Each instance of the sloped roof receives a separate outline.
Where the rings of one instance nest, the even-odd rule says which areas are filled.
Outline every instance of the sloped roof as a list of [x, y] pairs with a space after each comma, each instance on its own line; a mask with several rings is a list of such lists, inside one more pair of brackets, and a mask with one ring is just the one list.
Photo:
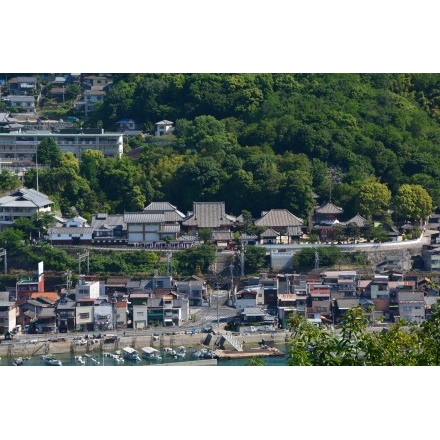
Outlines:
[[173, 205], [168, 202], [151, 202], [148, 206], [144, 208], [144, 212], [164, 214], [165, 216], [165, 221], [169, 222], [172, 221], [180, 221], [184, 220], [186, 216], [181, 212]]
[[163, 213], [159, 214], [154, 214], [147, 212], [128, 212], [124, 214], [123, 221], [127, 223], [150, 223], [156, 224], [161, 223], [165, 221], [165, 216]]
[[286, 209], [273, 209], [265, 213], [258, 219], [254, 221], [255, 225], [260, 226], [276, 227], [299, 226], [303, 226], [303, 220], [291, 213]]
[[95, 230], [101, 228], [105, 225], [111, 229], [117, 226], [122, 226], [123, 231], [128, 227], [124, 221], [124, 214], [105, 214], [101, 213], [93, 216], [92, 218], [91, 225]]
[[93, 233], [94, 229], [93, 227], [53, 227], [48, 229], [48, 233], [49, 235], [58, 234], [72, 234], [79, 235], [77, 234], [89, 235]]
[[200, 228], [217, 228], [226, 225], [232, 225], [237, 219], [233, 216], [225, 214], [225, 202], [193, 202], [193, 212], [182, 224], [186, 226], [196, 226]]
[[349, 309], [354, 308], [359, 306], [359, 299], [357, 298], [348, 298], [344, 299], [338, 299], [336, 300], [338, 308], [341, 309]]
[[316, 212], [322, 214], [339, 214], [343, 213], [343, 209], [342, 208], [337, 206], [330, 202], [329, 202], [324, 205], [316, 209]]
[[270, 228], [269, 228], [266, 230], [261, 234], [260, 233], [260, 237], [266, 238], [267, 237], [276, 237], [280, 235], [279, 233], [274, 230]]
[[354, 217], [349, 220], [345, 222], [341, 222], [342, 225], [347, 225], [351, 223], [354, 223], [360, 227], [364, 227], [366, 225], [367, 221], [366, 219], [359, 214], [356, 214]]
[[0, 205], [5, 206], [12, 206], [35, 207], [43, 207], [48, 205], [52, 205], [54, 202], [50, 201], [48, 197], [44, 194], [33, 189], [22, 188], [12, 192], [8, 195], [0, 198]]
[[212, 239], [215, 241], [219, 240], [222, 241], [232, 240], [233, 239], [233, 235], [232, 232], [228, 231], [214, 231], [212, 234]]
[[303, 230], [302, 232], [301, 226], [288, 226], [286, 229], [286, 235], [291, 236], [299, 236], [303, 235]]
[[256, 240], [258, 239], [257, 235], [253, 234], [242, 233], [239, 238], [241, 240]]

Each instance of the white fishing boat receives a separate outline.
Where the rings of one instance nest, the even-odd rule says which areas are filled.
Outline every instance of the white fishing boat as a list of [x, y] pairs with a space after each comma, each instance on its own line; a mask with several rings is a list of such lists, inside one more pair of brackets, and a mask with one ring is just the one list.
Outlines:
[[179, 346], [176, 351], [176, 356], [179, 358], [185, 358], [186, 356], [186, 347], [182, 345], [183, 346]]
[[160, 354], [159, 350], [156, 349], [152, 347], [147, 346], [142, 348], [141, 351], [142, 358], [151, 361], [161, 362], [162, 361], [162, 357]]
[[86, 363], [84, 359], [81, 355], [77, 355], [76, 357], [75, 355], [75, 362], [79, 365], [85, 365]]
[[123, 348], [122, 352], [123, 354], [123, 358], [127, 360], [134, 361], [139, 361], [141, 360], [136, 349], [133, 348], [128, 346], [124, 348]]
[[163, 350], [164, 357], [173, 358], [175, 358], [177, 354], [175, 350], [169, 347], [164, 347]]
[[44, 361], [45, 365], [56, 366], [62, 366], [62, 362], [56, 358], [53, 354], [48, 354], [41, 356], [41, 358]]

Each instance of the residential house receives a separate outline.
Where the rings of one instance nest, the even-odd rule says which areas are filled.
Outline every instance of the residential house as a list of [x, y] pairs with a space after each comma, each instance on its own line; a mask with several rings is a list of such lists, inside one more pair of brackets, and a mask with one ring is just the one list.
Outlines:
[[63, 295], [56, 305], [56, 310], [57, 324], [59, 332], [64, 333], [68, 331], [74, 331], [76, 328], [76, 302], [68, 297], [67, 295]]
[[100, 294], [100, 281], [86, 281], [84, 275], [79, 275], [78, 283], [75, 288], [75, 298], [77, 302], [83, 299], [92, 299], [94, 300], [99, 298]]
[[260, 234], [260, 239], [263, 245], [280, 244], [281, 240], [280, 233], [271, 228], [269, 228]]
[[254, 286], [249, 286], [236, 292], [234, 300], [236, 310], [241, 310], [250, 307], [256, 307], [259, 305], [263, 305], [264, 292], [263, 291], [263, 286], [259, 285]]
[[85, 245], [93, 243], [93, 236], [94, 228], [90, 226], [86, 227], [70, 226], [64, 226], [60, 227], [54, 227], [48, 228], [47, 234], [45, 239], [51, 243], [57, 245], [57, 244], [72, 245]]
[[124, 132], [128, 130], [136, 130], [136, 123], [133, 119], [129, 118], [123, 118], [125, 119], [121, 119], [116, 122], [117, 125], [119, 130], [120, 131]]
[[416, 291], [408, 289], [399, 289], [397, 293], [399, 316], [407, 321], [411, 323], [422, 323], [425, 319], [425, 305], [424, 296], [423, 292]]
[[121, 295], [127, 294], [127, 283], [131, 282], [131, 277], [117, 276], [112, 276], [107, 278], [105, 282], [105, 293], [109, 296], [113, 296], [115, 293], [117, 297], [123, 296]]
[[127, 244], [127, 225], [124, 221], [124, 214], [115, 214], [99, 213], [92, 216], [91, 226], [93, 229], [93, 244]]
[[179, 248], [178, 236], [180, 235], [181, 225], [185, 217], [176, 207], [166, 202], [153, 202], [141, 212], [128, 212], [124, 213], [123, 221], [127, 226], [127, 240], [129, 245], [151, 248]]
[[206, 281], [201, 278], [197, 277], [190, 278], [192, 279], [181, 281], [176, 281], [175, 284], [176, 292], [181, 295], [186, 295], [188, 298], [190, 306], [197, 306], [199, 307], [203, 305], [203, 301], [207, 296], [207, 290]]
[[[0, 133], [19, 133], [23, 127], [23, 125], [19, 123], [17, 119], [12, 117], [10, 113], [8, 112], [0, 112]], [[0, 151], [5, 149], [4, 145], [0, 145]]]
[[[260, 325], [265, 323], [265, 319], [267, 315], [265, 311], [259, 307], [255, 307], [251, 306], [252, 307], [246, 307], [241, 310], [239, 314], [244, 325]], [[273, 323], [273, 316], [272, 319], [272, 325]]]
[[15, 302], [4, 301], [0, 301], [0, 334], [4, 334], [4, 333], [12, 331], [17, 324], [17, 307]]
[[181, 298], [175, 293], [168, 293], [159, 298], [147, 298], [147, 310], [148, 316], [147, 321], [148, 325], [174, 326], [178, 326], [187, 321], [189, 317], [189, 301]]
[[174, 129], [173, 126], [173, 122], [167, 120], [163, 120], [156, 123], [155, 122], [155, 127], [154, 136], [161, 136], [165, 135], [170, 134], [172, 133]]
[[296, 315], [307, 316], [306, 310], [307, 306], [307, 296], [302, 294], [290, 293], [286, 293], [282, 294], [278, 294], [277, 314], [278, 316], [279, 322], [282, 328], [288, 328], [290, 325], [292, 317]]
[[76, 303], [77, 305], [75, 311], [75, 320], [76, 326], [75, 330], [86, 331], [94, 331], [94, 308], [96, 300], [97, 299], [84, 297], [77, 300]]
[[34, 96], [20, 95], [10, 95], [5, 98], [8, 107], [17, 109], [20, 111], [27, 113], [35, 113], [36, 108], [35, 104], [35, 100]]
[[115, 327], [115, 320], [116, 316], [114, 315], [116, 312], [114, 305], [106, 299], [104, 300], [97, 300], [95, 303], [93, 313], [94, 311], [94, 330], [98, 331], [113, 330]]
[[26, 278], [20, 279], [16, 284], [16, 292], [15, 296], [17, 305], [25, 304], [31, 297], [36, 292], [40, 293], [44, 292], [44, 264], [42, 261], [38, 263], [38, 268], [32, 275], [32, 279]]
[[11, 226], [16, 219], [23, 217], [31, 219], [35, 214], [43, 212], [50, 212], [54, 203], [44, 194], [36, 190], [23, 187], [12, 192], [7, 195], [0, 198], [0, 228], [3, 229], [6, 227]]
[[[146, 293], [134, 293], [130, 295], [131, 309], [132, 321], [132, 325], [134, 329], [143, 329], [147, 328], [147, 326], [152, 324], [154, 320], [149, 321], [149, 311], [147, 303], [150, 295]], [[164, 320], [160, 319], [160, 325], [163, 325], [163, 321]], [[163, 314], [162, 312], [161, 318], [163, 318]]]
[[18, 76], [20, 77], [15, 77], [8, 80], [9, 90], [14, 94], [22, 94], [24, 93], [32, 95], [36, 92], [38, 84], [37, 78], [32, 76], [31, 77], [27, 76]]
[[258, 242], [258, 236], [254, 234], [252, 234], [242, 233], [239, 237], [239, 242], [241, 246], [242, 247], [251, 245], [256, 245]]
[[343, 317], [345, 313], [351, 309], [356, 308], [360, 306], [360, 302], [359, 298], [338, 298], [334, 300], [331, 304], [331, 315], [333, 323], [339, 323]]
[[307, 316], [313, 316], [318, 315], [331, 316], [331, 298], [330, 287], [325, 284], [318, 284], [312, 283], [308, 285], [309, 291], [307, 305]]
[[346, 271], [325, 271], [320, 274], [323, 284], [328, 285], [330, 288], [332, 293], [339, 292], [343, 292], [346, 297], [355, 295], [357, 286], [357, 271], [348, 270]]
[[38, 315], [38, 324], [39, 332], [46, 333], [57, 333], [57, 322], [56, 315], [55, 306], [47, 306], [42, 308]]
[[429, 245], [431, 246], [423, 246], [421, 254], [425, 269], [429, 271], [440, 271], [440, 246]]

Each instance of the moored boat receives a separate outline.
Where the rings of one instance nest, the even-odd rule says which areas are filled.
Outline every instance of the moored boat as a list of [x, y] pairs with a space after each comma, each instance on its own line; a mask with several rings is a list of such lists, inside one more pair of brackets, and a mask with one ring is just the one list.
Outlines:
[[44, 361], [45, 365], [56, 366], [62, 366], [62, 362], [58, 359], [52, 354], [48, 354], [41, 356], [41, 358]]
[[139, 361], [141, 360], [136, 349], [133, 348], [128, 346], [124, 348], [123, 349], [123, 358], [132, 361]]
[[151, 361], [161, 362], [162, 361], [162, 357], [160, 354], [159, 350], [156, 349], [152, 347], [146, 346], [148, 347], [143, 347], [141, 350], [143, 360], [144, 359]]
[[182, 345], [181, 347], [180, 345], [176, 351], [176, 354], [178, 358], [185, 358], [186, 356], [186, 347]]

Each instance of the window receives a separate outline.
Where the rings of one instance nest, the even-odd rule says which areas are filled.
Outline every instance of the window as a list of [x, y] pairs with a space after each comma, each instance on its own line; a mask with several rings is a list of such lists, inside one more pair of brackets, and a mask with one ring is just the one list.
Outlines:
[[80, 313], [79, 315], [80, 319], [89, 319], [90, 315], [89, 313]]

